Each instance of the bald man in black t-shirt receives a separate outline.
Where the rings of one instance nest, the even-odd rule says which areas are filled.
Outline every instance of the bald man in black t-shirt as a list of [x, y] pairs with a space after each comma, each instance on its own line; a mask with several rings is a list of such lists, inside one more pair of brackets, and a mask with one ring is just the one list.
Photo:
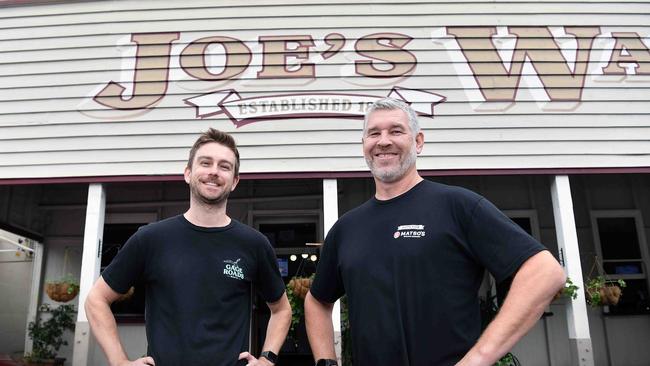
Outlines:
[[[417, 172], [415, 162], [425, 142], [415, 112], [402, 102], [387, 98], [374, 103], [367, 112], [364, 124], [363, 152], [376, 184], [376, 195], [364, 204], [342, 216], [327, 235], [313, 284], [305, 302], [306, 324], [311, 347], [318, 366], [336, 365], [331, 317], [333, 302], [347, 294], [354, 364], [380, 366], [480, 365], [492, 365], [504, 354], [535, 324], [554, 295], [564, 284], [565, 276], [561, 267], [549, 252], [481, 196], [465, 189], [424, 181]], [[499, 281], [514, 275], [512, 287], [498, 315], [481, 336], [478, 291], [485, 268]]]

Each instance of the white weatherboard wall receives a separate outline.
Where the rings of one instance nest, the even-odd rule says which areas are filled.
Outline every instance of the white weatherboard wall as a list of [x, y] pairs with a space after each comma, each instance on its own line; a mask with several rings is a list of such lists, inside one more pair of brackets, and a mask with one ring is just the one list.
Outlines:
[[[369, 100], [390, 94], [394, 86], [423, 92], [404, 96], [430, 115], [433, 100], [433, 117], [421, 117], [427, 145], [417, 165], [421, 169], [557, 168], [576, 167], [650, 167], [650, 41], [650, 3], [605, 1], [478, 1], [470, 3], [432, 1], [352, 3], [345, 1], [255, 1], [245, 3], [233, 1], [132, 1], [90, 2], [4, 7], [0, 10], [0, 179], [42, 177], [181, 174], [187, 152], [197, 133], [211, 126], [233, 133], [241, 147], [242, 172], [366, 171], [359, 144], [361, 120], [317, 114], [311, 118], [288, 116], [236, 126], [218, 107], [223, 95], [212, 94], [200, 100], [192, 98], [222, 90], [235, 90], [240, 98], [278, 97], [287, 94], [324, 93], [335, 99]], [[126, 104], [133, 92], [136, 45], [131, 39], [155, 32], [167, 34], [168, 43], [139, 50], [153, 56], [136, 59], [149, 66], [145, 84], [152, 90], [166, 84], [165, 95], [147, 108], [117, 110], [92, 99], [112, 80], [125, 88], [121, 97]], [[244, 43], [224, 57], [225, 46], [215, 43], [206, 46], [204, 56], [194, 48], [187, 59], [206, 67], [181, 67], [180, 54], [192, 41], [208, 37], [230, 37], [229, 47]], [[243, 63], [240, 73], [227, 80], [198, 80], [187, 72], [201, 73], [205, 79], [234, 70]], [[286, 44], [267, 41], [272, 35], [294, 39]], [[360, 41], [378, 33], [392, 33], [377, 41]], [[369, 70], [381, 76], [393, 72], [390, 77], [365, 77]], [[254, 112], [235, 105], [230, 112]], [[112, 92], [114, 102], [120, 98], [120, 88]], [[194, 108], [186, 99], [202, 105], [203, 109]], [[274, 71], [283, 77], [267, 77]]]

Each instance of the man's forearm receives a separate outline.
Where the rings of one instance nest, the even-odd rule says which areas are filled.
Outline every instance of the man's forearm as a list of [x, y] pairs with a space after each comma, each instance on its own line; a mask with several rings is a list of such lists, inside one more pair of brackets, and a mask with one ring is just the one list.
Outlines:
[[271, 309], [271, 315], [267, 327], [266, 337], [262, 351], [271, 351], [278, 354], [284, 342], [290, 326], [291, 321], [292, 311], [285, 293], [279, 301], [274, 304], [269, 304], [269, 308]]
[[308, 292], [305, 301], [305, 310], [306, 328], [309, 341], [315, 360], [324, 359], [336, 359], [336, 355], [334, 347], [334, 334], [332, 320], [332, 304], [324, 304], [317, 300]]
[[85, 304], [85, 308], [90, 326], [94, 336], [104, 352], [111, 366], [118, 365], [128, 360], [127, 356], [120, 342], [115, 319], [110, 309], [110, 305], [100, 299], [94, 298], [89, 295]]
[[565, 274], [561, 267], [548, 251], [544, 251], [537, 254], [524, 263], [515, 276], [508, 294], [500, 311], [481, 336], [476, 344], [457, 365], [492, 365], [504, 354], [508, 352], [536, 323], [554, 296], [564, 286]]

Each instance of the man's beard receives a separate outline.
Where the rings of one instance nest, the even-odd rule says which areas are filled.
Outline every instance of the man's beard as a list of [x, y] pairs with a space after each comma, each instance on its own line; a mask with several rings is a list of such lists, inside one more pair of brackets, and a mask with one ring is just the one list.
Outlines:
[[201, 203], [206, 205], [213, 206], [219, 206], [226, 202], [227, 198], [229, 197], [230, 191], [229, 187], [224, 187], [224, 188], [221, 194], [215, 197], [207, 197], [203, 195], [197, 187], [197, 185], [190, 185], [191, 196]]
[[411, 167], [415, 164], [417, 155], [415, 144], [413, 144], [411, 149], [401, 162], [399, 160], [399, 165], [395, 168], [391, 167], [381, 168], [375, 167], [371, 159], [365, 158], [367, 165], [371, 171], [373, 176], [378, 180], [385, 183], [392, 183], [402, 178]]

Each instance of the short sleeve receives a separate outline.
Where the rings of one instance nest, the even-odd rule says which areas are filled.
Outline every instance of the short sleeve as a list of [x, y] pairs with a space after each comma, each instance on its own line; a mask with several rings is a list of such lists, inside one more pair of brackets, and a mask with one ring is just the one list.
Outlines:
[[115, 291], [121, 294], [126, 293], [141, 277], [144, 272], [146, 258], [145, 258], [139, 231], [130, 237], [124, 246], [120, 249], [118, 253], [101, 275], [105, 282]]
[[495, 278], [498, 283], [502, 281], [515, 273], [523, 263], [530, 257], [546, 248], [511, 220], [486, 199], [482, 198], [476, 205], [471, 216], [471, 221], [468, 227], [468, 245], [473, 253]]
[[263, 238], [264, 242], [261, 246], [260, 252], [258, 256], [256, 285], [259, 291], [266, 302], [271, 303], [278, 301], [284, 292], [285, 288], [279, 269], [276, 256], [270, 244], [266, 238]]
[[320, 260], [318, 264], [316, 274], [310, 290], [311, 294], [318, 300], [325, 303], [333, 303], [346, 293], [345, 292], [339, 267], [338, 252], [337, 229], [335, 224], [328, 234], [322, 247]]

